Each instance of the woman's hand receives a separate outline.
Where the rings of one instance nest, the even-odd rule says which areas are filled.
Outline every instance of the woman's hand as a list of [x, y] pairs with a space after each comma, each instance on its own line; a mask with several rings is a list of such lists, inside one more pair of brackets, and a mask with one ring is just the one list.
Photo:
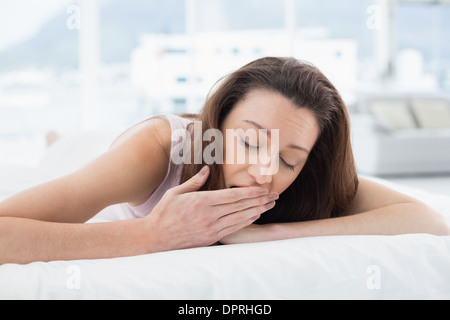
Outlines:
[[160, 201], [145, 219], [149, 224], [149, 228], [154, 234], [154, 241], [158, 243], [156, 251], [162, 251], [211, 245], [231, 234], [248, 226], [258, 219], [262, 213], [272, 208], [275, 204], [274, 200], [278, 198], [278, 194], [268, 194], [267, 190], [259, 187], [236, 188], [212, 191], [198, 191], [205, 182], [209, 174], [209, 167], [204, 167], [199, 173], [184, 183], [167, 191]]

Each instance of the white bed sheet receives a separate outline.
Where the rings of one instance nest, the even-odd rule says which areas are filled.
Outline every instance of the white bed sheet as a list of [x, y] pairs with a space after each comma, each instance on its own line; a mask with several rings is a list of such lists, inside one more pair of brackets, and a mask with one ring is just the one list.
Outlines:
[[58, 261], [47, 263], [38, 262], [23, 266], [9, 264], [0, 267], [0, 299], [247, 299], [450, 299], [450, 238], [416, 234], [396, 236], [355, 236], [319, 237], [259, 243], [199, 248], [122, 258], [96, 260]]

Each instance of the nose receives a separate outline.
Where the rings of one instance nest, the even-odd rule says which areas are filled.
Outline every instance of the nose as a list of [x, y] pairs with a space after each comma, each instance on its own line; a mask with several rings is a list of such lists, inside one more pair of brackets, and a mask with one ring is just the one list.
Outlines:
[[256, 163], [258, 164], [253, 164], [249, 165], [248, 170], [249, 175], [253, 177], [257, 184], [262, 185], [267, 184], [271, 184], [273, 179], [273, 177], [276, 172], [272, 170], [271, 163], [270, 163], [266, 165], [261, 163]]
[[267, 175], [261, 174], [261, 172], [257, 169], [255, 165], [249, 168], [249, 174], [253, 177], [257, 184], [262, 185], [266, 184], [270, 184], [272, 181], [272, 175]]

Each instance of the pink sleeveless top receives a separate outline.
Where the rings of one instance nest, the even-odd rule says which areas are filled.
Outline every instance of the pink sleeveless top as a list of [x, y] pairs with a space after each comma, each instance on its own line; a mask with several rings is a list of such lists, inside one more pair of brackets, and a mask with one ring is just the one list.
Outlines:
[[[91, 219], [89, 222], [106, 222], [138, 218], [144, 217], [149, 214], [165, 193], [166, 191], [175, 186], [179, 185], [183, 167], [183, 163], [179, 164], [175, 164], [171, 159], [174, 152], [179, 152], [180, 149], [178, 145], [181, 141], [175, 141], [172, 137], [171, 148], [171, 156], [169, 160], [167, 173], [163, 181], [146, 202], [138, 206], [133, 206], [127, 203], [119, 204], [108, 207], [103, 210]], [[179, 129], [186, 130], [189, 124], [193, 123], [193, 120], [174, 115], [158, 115], [154, 117], [165, 119], [170, 125], [173, 137], [174, 131]]]

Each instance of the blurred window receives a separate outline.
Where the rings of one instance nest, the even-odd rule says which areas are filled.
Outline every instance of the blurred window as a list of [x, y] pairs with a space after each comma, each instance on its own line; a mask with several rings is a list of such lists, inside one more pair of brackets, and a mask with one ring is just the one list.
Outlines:
[[[399, 76], [404, 80], [408, 78], [415, 77], [419, 87], [436, 87], [443, 91], [450, 92], [450, 3], [444, 4], [438, 2], [430, 3], [400, 2], [396, 8], [396, 26], [398, 65]], [[422, 83], [419, 81], [422, 77]]]
[[[82, 131], [92, 115], [94, 129], [122, 129], [158, 112], [195, 112], [199, 111], [209, 90], [219, 78], [254, 59], [268, 55], [294, 56], [314, 63], [334, 82], [349, 105], [354, 103], [356, 94], [364, 82], [371, 88], [376, 78], [375, 33], [384, 26], [379, 15], [379, 0], [164, 0], [99, 0], [98, 22], [98, 61], [92, 58], [93, 68], [81, 66], [83, 53], [96, 55], [96, 51], [81, 46], [82, 20], [93, 13], [82, 6], [89, 0], [48, 0], [44, 3], [32, 0], [1, 1], [0, 9], [0, 164], [28, 162], [35, 164], [45, 149], [45, 137], [48, 132], [56, 131], [65, 136]], [[397, 60], [396, 69], [400, 75], [412, 81], [416, 75], [421, 86], [436, 86], [442, 90], [450, 90], [450, 6], [436, 3], [409, 3], [400, 0], [395, 9], [396, 18], [395, 33]], [[92, 75], [97, 79], [91, 87]], [[404, 82], [413, 88], [415, 84]]]

